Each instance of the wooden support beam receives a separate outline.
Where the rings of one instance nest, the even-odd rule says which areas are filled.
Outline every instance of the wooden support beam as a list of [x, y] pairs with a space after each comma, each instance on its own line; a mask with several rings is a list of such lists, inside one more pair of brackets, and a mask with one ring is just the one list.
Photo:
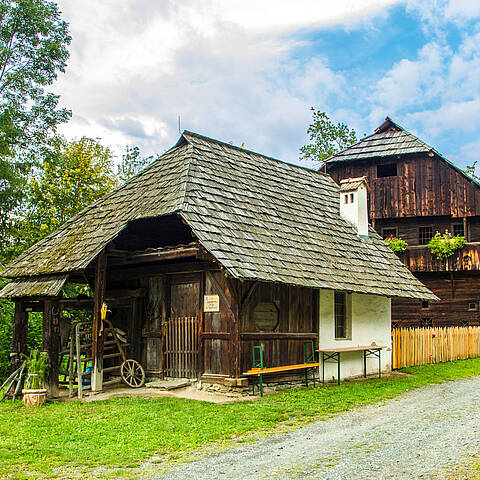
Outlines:
[[27, 346], [28, 318], [28, 313], [25, 309], [25, 304], [21, 301], [15, 301], [15, 308], [13, 322], [13, 343], [12, 356], [11, 356], [13, 371], [17, 369], [22, 361], [22, 355], [27, 355], [28, 351]]
[[60, 336], [59, 319], [60, 311], [59, 306], [50, 300], [45, 300], [44, 303], [42, 327], [42, 350], [48, 353], [49, 367], [47, 377], [47, 387], [49, 395], [54, 397], [58, 396], [59, 391], [58, 386], [58, 372], [59, 368], [58, 361], [60, 346]]
[[179, 259], [191, 257], [195, 257], [200, 253], [200, 249], [197, 246], [191, 245], [181, 246], [175, 248], [161, 248], [153, 249], [153, 248], [143, 251], [133, 252], [114, 250], [110, 251], [109, 255], [114, 257], [109, 260], [109, 266], [131, 265], [142, 263], [154, 262]]
[[141, 334], [143, 323], [143, 302], [141, 298], [136, 298], [132, 301], [131, 308], [131, 313], [129, 318], [128, 333], [129, 339], [128, 341], [131, 346], [130, 350], [131, 354], [130, 357], [140, 362], [141, 362]]
[[240, 308], [243, 310], [248, 304], [252, 296], [255, 292], [258, 287], [259, 283], [258, 282], [254, 282], [250, 287], [243, 298], [240, 303]]
[[106, 272], [107, 260], [105, 252], [101, 252], [97, 260], [95, 272], [93, 315], [92, 340], [92, 353], [93, 365], [91, 382], [92, 386], [92, 391], [101, 391], [103, 388], [103, 362], [104, 340], [104, 329], [103, 322], [101, 318], [101, 309], [105, 300], [106, 282]]
[[186, 262], [171, 264], [162, 264], [140, 267], [129, 267], [114, 269], [109, 269], [108, 276], [108, 280], [120, 281], [123, 280], [129, 280], [139, 278], [144, 278], [149, 276], [165, 274], [200, 273], [207, 270], [214, 271], [220, 271], [219, 266], [209, 262], [196, 261], [198, 262]]

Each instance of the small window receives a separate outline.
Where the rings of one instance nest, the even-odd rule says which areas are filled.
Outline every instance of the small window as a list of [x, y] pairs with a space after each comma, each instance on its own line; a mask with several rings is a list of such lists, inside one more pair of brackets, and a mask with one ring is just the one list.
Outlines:
[[334, 299], [334, 306], [335, 328], [335, 339], [345, 339], [349, 338], [349, 321], [348, 316], [349, 314], [347, 306], [347, 295], [343, 292], [335, 292]]
[[456, 236], [464, 236], [464, 224], [462, 223], [457, 223], [459, 224], [454, 224], [452, 225], [453, 235]]
[[397, 237], [398, 235], [398, 233], [397, 228], [383, 228], [382, 231], [382, 235], [383, 239], [385, 239], [391, 237]]
[[354, 201], [354, 195], [352, 192], [350, 195], [350, 203], [353, 203]]
[[419, 245], [424, 245], [428, 244], [428, 243], [433, 236], [433, 227], [429, 226], [427, 227], [419, 227]]
[[377, 165], [377, 178], [389, 177], [393, 176], [397, 176], [397, 165], [398, 164], [394, 163], [393, 164], [389, 164]]
[[476, 302], [470, 302], [468, 305], [468, 310], [471, 311], [475, 311], [477, 310], [477, 306]]
[[427, 317], [425, 318], [421, 318], [421, 322], [420, 322], [422, 327], [432, 327], [433, 324], [432, 319], [432, 318]]
[[347, 204], [348, 204], [348, 195], [347, 193], [344, 197], [344, 203]]
[[426, 301], [422, 301], [422, 309], [428, 309], [429, 307], [429, 302], [428, 300]]

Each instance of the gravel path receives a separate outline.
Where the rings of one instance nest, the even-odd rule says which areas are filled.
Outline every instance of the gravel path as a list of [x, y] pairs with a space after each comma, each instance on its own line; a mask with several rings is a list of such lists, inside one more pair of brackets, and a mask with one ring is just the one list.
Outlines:
[[463, 454], [480, 451], [480, 377], [420, 388], [380, 404], [366, 407], [323, 421], [318, 421], [287, 434], [279, 434], [217, 454], [213, 453], [186, 463], [174, 466], [166, 474], [154, 476], [157, 480], [245, 479], [309, 479], [318, 478], [323, 480], [352, 479], [429, 479], [439, 469], [448, 466], [453, 467]]

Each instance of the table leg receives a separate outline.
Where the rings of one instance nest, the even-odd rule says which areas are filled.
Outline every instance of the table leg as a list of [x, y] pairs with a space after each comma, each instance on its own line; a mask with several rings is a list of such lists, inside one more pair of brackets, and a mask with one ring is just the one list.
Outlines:
[[381, 378], [381, 350], [378, 351], [379, 368], [379, 378]]
[[367, 354], [365, 349], [363, 352], [364, 374], [365, 379], [367, 376]]
[[340, 385], [340, 370], [341, 356], [339, 351], [338, 354], [337, 360], [338, 370], [338, 374], [337, 372], [338, 378], [338, 385]]
[[322, 384], [326, 383], [324, 381], [324, 363], [325, 363], [324, 359], [324, 355], [325, 355], [323, 351], [322, 354]]
[[260, 396], [263, 397], [263, 378], [261, 374], [259, 376], [260, 392]]

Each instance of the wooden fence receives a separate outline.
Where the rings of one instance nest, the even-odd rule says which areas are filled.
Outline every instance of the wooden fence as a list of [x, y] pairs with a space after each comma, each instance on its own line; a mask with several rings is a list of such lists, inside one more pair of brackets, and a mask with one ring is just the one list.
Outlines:
[[480, 357], [480, 326], [473, 327], [448, 327], [426, 328], [396, 328], [392, 330], [392, 368], [396, 369], [411, 366], [445, 362], [461, 359]]
[[171, 318], [163, 325], [164, 345], [164, 375], [168, 377], [177, 377], [192, 378], [197, 376], [199, 337], [199, 322], [197, 317], [180, 317], [178, 318]]

